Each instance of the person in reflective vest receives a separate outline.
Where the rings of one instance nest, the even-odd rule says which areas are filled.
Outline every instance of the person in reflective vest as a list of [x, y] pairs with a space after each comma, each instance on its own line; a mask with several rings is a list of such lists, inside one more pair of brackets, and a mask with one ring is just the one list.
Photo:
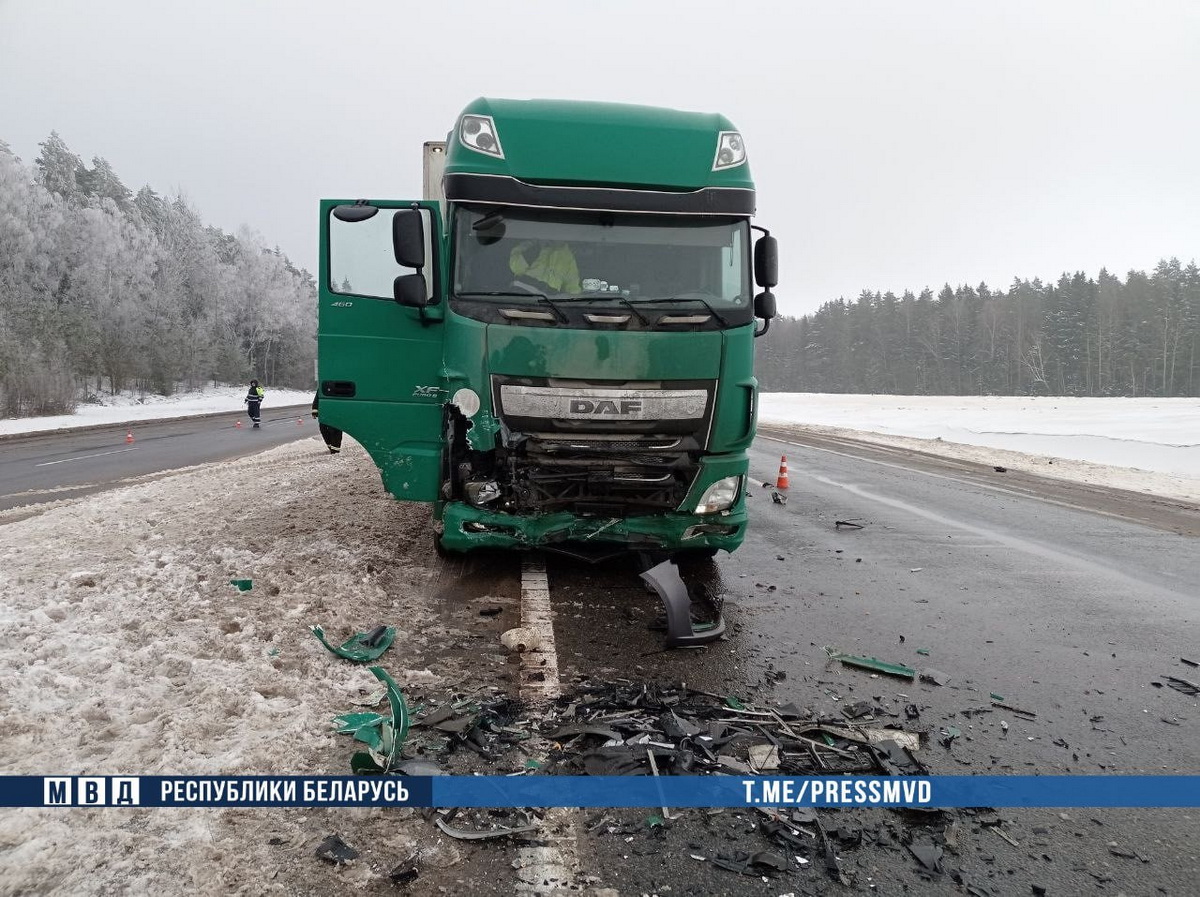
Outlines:
[[581, 286], [577, 262], [571, 248], [565, 243], [543, 245], [534, 255], [535, 245], [527, 240], [518, 245], [510, 252], [509, 267], [515, 277], [545, 285], [555, 292], [572, 294], [580, 292]]
[[261, 419], [260, 414], [261, 404], [264, 397], [264, 391], [256, 379], [251, 379], [249, 389], [244, 401], [246, 402], [248, 414], [253, 423], [253, 428], [259, 428]]

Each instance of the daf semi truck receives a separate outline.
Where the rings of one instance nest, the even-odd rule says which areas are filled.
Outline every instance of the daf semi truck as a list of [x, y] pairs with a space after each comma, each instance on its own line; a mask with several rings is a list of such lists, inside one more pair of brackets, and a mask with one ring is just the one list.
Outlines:
[[463, 110], [446, 140], [425, 146], [425, 196], [419, 200], [321, 200], [318, 383], [322, 421], [344, 430], [369, 451], [389, 492], [400, 500], [431, 502], [440, 551], [592, 545], [698, 556], [736, 548], [746, 536], [747, 450], [755, 434], [757, 403], [752, 344], [775, 314], [777, 251], [773, 236], [750, 223], [756, 204], [744, 139], [725, 117], [640, 106], [568, 101], [478, 99]]

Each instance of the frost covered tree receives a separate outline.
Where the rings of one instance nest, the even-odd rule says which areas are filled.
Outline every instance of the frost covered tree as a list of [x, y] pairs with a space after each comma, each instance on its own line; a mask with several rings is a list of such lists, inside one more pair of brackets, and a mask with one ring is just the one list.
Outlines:
[[38, 173], [38, 180], [47, 190], [69, 201], [76, 199], [79, 195], [79, 187], [77, 181], [77, 174], [84, 166], [81, 158], [70, 150], [56, 131], [52, 131], [47, 140], [39, 144], [41, 151], [35, 162]]
[[136, 389], [169, 393], [181, 382], [193, 388], [213, 379], [235, 383], [254, 375], [269, 385], [311, 386], [315, 340], [316, 285], [311, 275], [250, 231], [234, 236], [207, 225], [183, 196], [163, 197], [148, 186], [131, 193], [103, 157], [94, 157], [90, 169], [52, 132], [33, 166], [25, 167], [4, 144], [0, 146], [0, 411], [7, 415], [55, 413], [70, 409], [79, 396], [104, 390]]

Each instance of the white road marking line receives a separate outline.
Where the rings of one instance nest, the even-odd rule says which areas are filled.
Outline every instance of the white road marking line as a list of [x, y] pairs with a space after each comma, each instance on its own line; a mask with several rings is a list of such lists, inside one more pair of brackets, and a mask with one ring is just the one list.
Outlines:
[[85, 456], [81, 456], [49, 462], [43, 462], [33, 465], [36, 467], [48, 466], [82, 460], [129, 452], [137, 450], [137, 446], [130, 448], [106, 452]]
[[[544, 559], [539, 555], [527, 553], [522, 562], [522, 589], [521, 620], [523, 626], [535, 630], [540, 640], [539, 648], [521, 654], [521, 698], [531, 705], [544, 705], [559, 697], [561, 693], [548, 582]], [[577, 814], [574, 809], [550, 808], [544, 814], [539, 835], [539, 844], [520, 847], [517, 852], [518, 863], [516, 893], [523, 895], [542, 895], [578, 885], [581, 875], [577, 846]]]

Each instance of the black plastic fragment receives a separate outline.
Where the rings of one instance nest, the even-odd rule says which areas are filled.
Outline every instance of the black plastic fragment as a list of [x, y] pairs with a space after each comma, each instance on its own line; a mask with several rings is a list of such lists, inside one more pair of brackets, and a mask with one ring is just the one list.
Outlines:
[[359, 642], [364, 646], [370, 648], [378, 647], [385, 635], [388, 627], [382, 624], [373, 628], [359, 637]]
[[343, 865], [359, 857], [359, 852], [345, 843], [338, 835], [328, 835], [315, 850], [315, 856], [335, 865]]
[[874, 707], [870, 701], [859, 701], [854, 703], [845, 705], [842, 709], [842, 713], [849, 719], [858, 719], [863, 717], [872, 715], [874, 711]]
[[658, 721], [660, 730], [669, 738], [676, 741], [700, 735], [704, 731], [701, 727], [681, 718], [673, 711], [668, 711], [660, 716]]
[[925, 872], [934, 875], [939, 875], [943, 873], [941, 862], [944, 852], [941, 847], [931, 844], [911, 844], [907, 847]]
[[1167, 685], [1173, 689], [1178, 691], [1186, 695], [1193, 696], [1200, 694], [1200, 685], [1190, 680], [1172, 676], [1164, 676]]
[[414, 854], [396, 865], [389, 873], [389, 877], [393, 884], [400, 886], [406, 886], [419, 877], [419, 871], [417, 867], [418, 854]]
[[438, 724], [454, 716], [454, 712], [453, 708], [449, 703], [444, 705], [426, 714], [422, 717], [415, 719], [411, 722], [411, 727], [419, 727], [423, 726], [433, 728]]

